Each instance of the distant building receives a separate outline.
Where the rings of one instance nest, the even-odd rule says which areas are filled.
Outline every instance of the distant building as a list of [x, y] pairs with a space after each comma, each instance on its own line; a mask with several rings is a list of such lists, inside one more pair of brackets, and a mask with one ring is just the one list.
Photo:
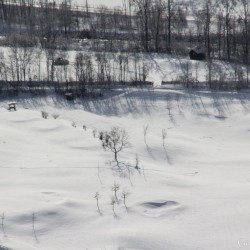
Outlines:
[[57, 59], [53, 61], [53, 65], [56, 66], [64, 66], [69, 65], [69, 61], [66, 59], [64, 59], [60, 57], [57, 57], [59, 58], [55, 58]]
[[206, 58], [205, 51], [202, 47], [198, 46], [190, 50], [189, 55], [191, 60], [205, 60]]

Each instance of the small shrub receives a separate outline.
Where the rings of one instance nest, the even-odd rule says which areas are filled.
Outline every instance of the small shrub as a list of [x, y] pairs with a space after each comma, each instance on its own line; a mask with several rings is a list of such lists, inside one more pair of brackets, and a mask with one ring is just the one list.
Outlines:
[[42, 118], [47, 119], [49, 115], [48, 112], [44, 111], [41, 111]]
[[51, 116], [55, 119], [57, 119], [59, 116], [59, 114], [54, 114]]
[[104, 137], [104, 132], [100, 132], [99, 135], [99, 140], [103, 141]]

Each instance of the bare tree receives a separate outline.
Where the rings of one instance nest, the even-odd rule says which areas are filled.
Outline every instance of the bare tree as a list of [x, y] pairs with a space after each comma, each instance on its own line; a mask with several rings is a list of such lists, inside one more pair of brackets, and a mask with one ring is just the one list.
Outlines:
[[65, 0], [59, 5], [59, 9], [58, 16], [61, 28], [64, 32], [64, 35], [67, 36], [71, 29], [72, 20], [71, 6], [71, 0]]
[[3, 52], [1, 50], [0, 53], [0, 76], [1, 80], [9, 81], [8, 80], [8, 67], [6, 62], [5, 61], [5, 57]]
[[207, 50], [207, 55], [209, 59], [211, 55], [211, 45], [210, 41], [211, 31], [211, 26], [212, 12], [213, 12], [212, 8], [212, 4], [211, 0], [205, 0], [203, 10], [204, 17], [203, 19], [204, 25], [204, 29], [205, 43]]
[[151, 26], [149, 27], [153, 30], [151, 31], [154, 41], [154, 48], [156, 52], [159, 52], [160, 48], [160, 46], [161, 36], [164, 25], [163, 17], [165, 8], [164, 3], [166, 2], [163, 0], [157, 0], [152, 7], [151, 23], [150, 21]]
[[250, 29], [249, 31], [250, 15], [250, 4], [249, 0], [239, 0], [240, 5], [242, 10], [240, 16], [242, 20], [243, 26], [244, 45], [243, 47], [244, 53], [244, 62], [246, 63], [247, 71], [246, 69], [247, 77], [246, 75], [247, 87], [249, 84], [249, 42], [250, 36], [249, 38]]
[[225, 14], [225, 33], [226, 45], [226, 49], [227, 59], [230, 60], [231, 58], [231, 45], [232, 39], [230, 39], [232, 30], [232, 19], [233, 21], [232, 15], [235, 9], [237, 2], [236, 0], [219, 0], [219, 7], [220, 5], [223, 9]]
[[208, 83], [210, 90], [212, 86], [212, 60], [209, 58], [208, 57], [207, 64], [207, 78], [206, 76]]
[[148, 52], [149, 50], [150, 31], [149, 27], [150, 19], [150, 12], [152, 5], [152, 0], [134, 0], [134, 2], [138, 10], [139, 15], [140, 19], [141, 27], [141, 37], [142, 43], [144, 50]]
[[172, 26], [171, 28], [172, 24], [173, 14], [174, 0], [167, 0], [167, 16], [168, 22], [167, 20], [168, 26], [168, 39], [167, 37], [168, 45], [168, 51], [171, 52], [171, 42], [172, 32], [171, 34]]
[[110, 131], [103, 133], [101, 138], [100, 138], [102, 141], [102, 145], [104, 149], [109, 151], [113, 152], [114, 156], [114, 159], [117, 164], [118, 168], [120, 166], [119, 163], [118, 157], [119, 153], [123, 151], [125, 149], [130, 147], [129, 138], [129, 137], [126, 131], [125, 130], [118, 127], [113, 127]]

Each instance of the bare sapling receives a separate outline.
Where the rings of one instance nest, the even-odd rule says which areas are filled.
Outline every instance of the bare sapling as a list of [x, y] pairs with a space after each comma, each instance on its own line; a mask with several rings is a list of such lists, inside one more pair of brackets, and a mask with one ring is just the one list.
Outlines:
[[32, 228], [35, 229], [35, 213], [33, 211], [32, 216]]
[[165, 148], [165, 140], [167, 137], [167, 133], [165, 129], [162, 129], [162, 134], [163, 146], [164, 150]]
[[32, 214], [32, 227], [34, 236], [36, 241], [38, 241], [36, 233], [35, 226], [36, 217], [34, 211]]
[[95, 129], [94, 129], [92, 132], [94, 138], [98, 137], [96, 136], [97, 132]]
[[130, 195], [129, 191], [123, 190], [121, 195], [123, 202], [124, 205], [127, 210], [127, 206], [126, 201], [129, 195]]
[[113, 192], [114, 190], [114, 196], [117, 203], [119, 202], [117, 195], [118, 190], [119, 192], [120, 186], [120, 185], [115, 182], [114, 183], [111, 189], [112, 189]]
[[167, 105], [168, 114], [171, 119], [171, 113], [172, 105], [171, 101], [170, 96], [167, 95], [166, 97]]
[[128, 174], [128, 178], [130, 182], [131, 186], [133, 186], [133, 184], [131, 178], [131, 174], [133, 173], [132, 170], [131, 166], [128, 164], [127, 163], [126, 167]]
[[100, 175], [100, 169], [99, 162], [97, 168], [98, 174], [97, 172], [98, 178], [99, 180], [102, 185], [102, 181]]
[[144, 125], [143, 128], [144, 141], [147, 146], [147, 140], [146, 139], [148, 131], [149, 125], [147, 124], [148, 125]]
[[116, 200], [115, 196], [112, 196], [111, 198], [111, 202], [110, 203], [112, 207], [112, 209], [114, 216], [116, 216], [115, 209]]
[[98, 212], [101, 213], [99, 205], [99, 202], [100, 196], [99, 192], [96, 192], [94, 196], [95, 201], [96, 199], [96, 204]]
[[5, 220], [5, 216], [4, 212], [1, 216], [1, 224], [3, 235], [6, 236], [5, 229], [5, 223], [4, 225]]
[[162, 138], [163, 148], [165, 152], [166, 157], [169, 164], [171, 164], [170, 158], [167, 151], [165, 143], [166, 137], [167, 139], [167, 131], [164, 129], [162, 129]]
[[137, 153], [135, 156], [135, 169], [138, 170], [140, 169], [139, 164], [139, 158]]
[[180, 102], [181, 98], [181, 95], [177, 94], [176, 95], [176, 100], [179, 111], [180, 113], [181, 111]]

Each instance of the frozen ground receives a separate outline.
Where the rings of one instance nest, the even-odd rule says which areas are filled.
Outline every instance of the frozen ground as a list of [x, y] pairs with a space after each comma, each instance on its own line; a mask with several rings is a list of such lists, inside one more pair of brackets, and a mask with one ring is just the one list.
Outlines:
[[[15, 250], [62, 250], [116, 250], [120, 249], [133, 250], [209, 250], [214, 249], [225, 250], [250, 249], [250, 193], [250, 153], [250, 93], [245, 93], [166, 91], [168, 90], [131, 90], [126, 92], [117, 90], [108, 94], [101, 100], [86, 100], [69, 103], [59, 97], [49, 96], [42, 98], [20, 97], [14, 100], [18, 102], [18, 112], [10, 112], [6, 110], [6, 105], [9, 100], [2, 100], [0, 104], [0, 168], [1, 174], [0, 191], [1, 199], [0, 214], [4, 213], [5, 218], [0, 226], [0, 245], [10, 247]], [[113, 155], [103, 150], [100, 141], [93, 137], [93, 130], [109, 130], [113, 125], [125, 128], [130, 137], [131, 147], [121, 153], [121, 160], [135, 164], [135, 154], [138, 154], [140, 170], [134, 170], [129, 178], [127, 171], [119, 171], [110, 165]], [[120, 184], [119, 198], [123, 189], [129, 190], [130, 194], [127, 200], [127, 211], [122, 202], [115, 205], [116, 217], [110, 204], [111, 188], [114, 182]], [[100, 214], [97, 210], [94, 195], [96, 191], [100, 193]], [[164, 150], [162, 143], [162, 128], [168, 132]], [[148, 125], [148, 131], [145, 144], [143, 136], [143, 126]], [[46, 110], [50, 115], [47, 120], [41, 117], [41, 110]], [[58, 119], [52, 118], [51, 114], [60, 114]], [[87, 131], [83, 131], [83, 125], [87, 125]], [[72, 122], [76, 123], [76, 128], [72, 126]]]

